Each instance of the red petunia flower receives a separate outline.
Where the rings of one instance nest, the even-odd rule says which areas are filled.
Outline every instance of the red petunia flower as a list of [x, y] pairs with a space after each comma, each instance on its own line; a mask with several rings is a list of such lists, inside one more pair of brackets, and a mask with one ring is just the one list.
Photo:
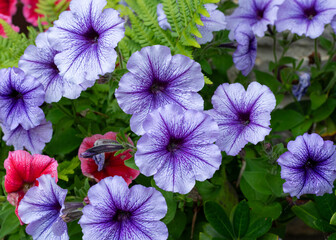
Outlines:
[[38, 182], [36, 179], [45, 174], [50, 174], [57, 181], [57, 168], [58, 164], [56, 160], [47, 156], [38, 154], [30, 155], [32, 154], [22, 150], [18, 150], [13, 152], [9, 152], [9, 157], [4, 161], [4, 166], [6, 170], [5, 183], [5, 189], [8, 194], [6, 199], [13, 205], [17, 207], [15, 212], [19, 219], [22, 224], [17, 212], [19, 204], [21, 200], [24, 196], [28, 189], [34, 186], [38, 186]]
[[[129, 184], [139, 175], [139, 171], [128, 167], [124, 165], [124, 161], [129, 159], [133, 156], [130, 153], [131, 150], [128, 150], [114, 157], [115, 150], [114, 152], [107, 152], [103, 153], [105, 158], [104, 159], [104, 163], [101, 170], [99, 172], [98, 166], [93, 158], [84, 158], [80, 155], [89, 149], [95, 146], [96, 141], [101, 139], [116, 140], [117, 133], [113, 132], [109, 132], [104, 135], [98, 134], [85, 138], [80, 146], [78, 153], [79, 158], [81, 162], [81, 168], [84, 175], [88, 177], [93, 178], [98, 182], [106, 177], [113, 176], [117, 175], [123, 177], [125, 181]], [[133, 145], [132, 141], [129, 137], [129, 142]]]
[[[23, 8], [23, 14], [27, 22], [31, 23], [33, 26], [37, 26], [38, 24], [38, 20], [39, 16], [40, 18], [44, 17], [44, 16], [36, 12], [37, 6], [39, 0], [21, 0], [24, 5]], [[57, 0], [54, 5], [58, 5], [61, 1], [62, 0]], [[72, 0], [67, 0], [67, 2], [70, 2]], [[41, 23], [44, 24], [48, 24], [46, 23]]]
[[[12, 26], [13, 30], [17, 32], [19, 31], [19, 27], [15, 26], [11, 24], [11, 17], [0, 13], [0, 19], [3, 19], [4, 20]], [[0, 36], [4, 37], [5, 38], [7, 37], [5, 33], [2, 25], [0, 23]]]
[[0, 0], [0, 14], [2, 14], [11, 18], [15, 14], [17, 10], [16, 6], [17, 2], [17, 0]]

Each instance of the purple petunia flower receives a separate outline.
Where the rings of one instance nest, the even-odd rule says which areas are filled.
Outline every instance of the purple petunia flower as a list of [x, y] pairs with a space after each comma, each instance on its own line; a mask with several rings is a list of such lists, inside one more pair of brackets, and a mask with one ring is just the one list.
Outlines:
[[332, 23], [330, 23], [332, 28], [335, 34], [336, 32], [336, 16], [334, 16], [334, 17], [331, 22]]
[[220, 136], [216, 143], [222, 151], [224, 151], [229, 155], [233, 156], [237, 155], [244, 146], [249, 142], [256, 144], [261, 141], [270, 133], [271, 129], [269, 127], [271, 118], [270, 114], [275, 107], [276, 103], [275, 96], [267, 86], [262, 85], [257, 82], [251, 82], [246, 91], [242, 85], [238, 83], [231, 84], [225, 83], [219, 86], [212, 98], [213, 109], [207, 112], [219, 124]]
[[[202, 36], [202, 38], [200, 38], [196, 37], [196, 41], [200, 44], [204, 44], [211, 41], [213, 38], [213, 33], [211, 32], [223, 30], [226, 28], [227, 23], [225, 19], [225, 16], [221, 11], [217, 10], [218, 5], [214, 4], [205, 4], [204, 6], [208, 12], [210, 16], [211, 17], [206, 17], [202, 15], [201, 16], [200, 18], [204, 25], [203, 26], [199, 25], [197, 25], [197, 27]], [[157, 5], [157, 8], [158, 22], [161, 28], [165, 30], [167, 29], [171, 29], [171, 25], [169, 23], [167, 19], [167, 17], [163, 9], [163, 5], [161, 3]]]
[[260, 37], [263, 37], [265, 32], [267, 29], [267, 25], [273, 25], [276, 19], [277, 14], [278, 10], [280, 4], [282, 4], [284, 0], [239, 0], [239, 6], [232, 15], [228, 17], [228, 24], [227, 28], [231, 30], [230, 35], [230, 39], [233, 39], [234, 34], [234, 30], [240, 25], [245, 24], [250, 26], [254, 34]]
[[25, 73], [30, 75], [34, 77], [44, 86], [45, 94], [45, 101], [48, 103], [57, 102], [64, 96], [68, 98], [73, 99], [78, 98], [81, 92], [87, 88], [92, 86], [96, 82], [92, 81], [87, 81], [81, 84], [76, 84], [72, 82], [67, 80], [60, 75], [57, 67], [54, 62], [54, 57], [58, 52], [51, 47], [48, 40], [48, 32], [45, 32], [38, 35], [35, 42], [36, 46], [32, 45], [28, 47], [25, 51], [24, 55], [20, 58], [19, 65], [20, 68], [25, 71]]
[[129, 114], [133, 114], [130, 123], [132, 131], [141, 136], [144, 132], [142, 124], [148, 113], [162, 106], [172, 103], [177, 104], [186, 109], [190, 109], [203, 110], [203, 98], [196, 92], [203, 88], [204, 84], [204, 77], [201, 71], [200, 65], [196, 62], [185, 56], [179, 54], [172, 56], [168, 47], [157, 45], [142, 48], [140, 51], [135, 52], [129, 59], [127, 65], [129, 72], [122, 77], [119, 83], [119, 87], [116, 91], [116, 97], [119, 105], [123, 111]]
[[218, 126], [208, 115], [200, 111], [192, 110], [186, 110], [176, 105], [171, 104], [160, 108], [149, 114], [143, 125], [146, 133], [140, 139], [137, 144], [137, 151], [135, 154], [135, 162], [141, 173], [147, 176], [154, 175], [154, 179], [158, 187], [167, 191], [178, 192], [182, 194], [188, 193], [195, 186], [195, 180], [203, 181], [212, 177], [214, 173], [219, 168], [222, 159], [220, 150], [214, 143], [219, 135]]
[[46, 239], [63, 240], [69, 239], [67, 232], [67, 226], [61, 217], [63, 215], [61, 211], [65, 208], [64, 203], [67, 192], [67, 190], [63, 189], [57, 185], [51, 175], [43, 175], [38, 178], [39, 185], [29, 189], [20, 203], [18, 209], [18, 213], [22, 221], [27, 224], [26, 231], [29, 235], [32, 235], [34, 240], [42, 240]]
[[336, 13], [336, 1], [332, 0], [309, 0], [301, 1], [285, 0], [283, 4], [279, 8], [277, 19], [276, 23], [277, 31], [281, 32], [286, 30], [290, 30], [293, 33], [300, 35], [300, 36], [304, 34], [308, 37], [313, 38], [313, 39], [319, 37], [323, 33], [325, 25], [330, 23]]
[[277, 161], [281, 168], [281, 177], [287, 181], [283, 185], [283, 189], [285, 193], [289, 193], [293, 197], [299, 197], [304, 194], [315, 194], [319, 196], [325, 193], [332, 193], [333, 183], [336, 178], [336, 158], [335, 147], [332, 141], [325, 141], [316, 133], [311, 134], [306, 133], [302, 136], [298, 136], [294, 141], [290, 141], [287, 146], [288, 151], [281, 155]]
[[55, 55], [55, 63], [60, 71], [60, 75], [69, 81], [79, 84], [88, 81], [93, 81], [97, 79], [99, 75], [114, 71], [117, 54], [114, 49], [118, 43], [124, 36], [124, 20], [119, 17], [119, 12], [110, 8], [102, 10], [107, 4], [106, 0], [72, 0], [70, 4], [71, 11], [66, 11], [61, 14], [58, 20], [54, 22], [54, 27], [50, 28], [49, 39], [50, 44], [55, 50], [61, 52]]
[[8, 146], [13, 145], [16, 150], [22, 150], [25, 148], [33, 154], [37, 153], [40, 154], [44, 148], [46, 143], [50, 141], [52, 137], [52, 133], [53, 131], [51, 123], [43, 120], [39, 125], [28, 130], [25, 130], [20, 124], [16, 129], [12, 130], [7, 129], [5, 125], [0, 125], [4, 134], [3, 139]]
[[244, 76], [247, 76], [253, 68], [254, 66], [257, 54], [257, 41], [251, 29], [248, 25], [239, 25], [235, 31], [234, 35], [237, 42], [237, 48], [235, 52], [233, 54], [233, 62], [234, 62], [237, 69], [241, 71]]
[[305, 95], [307, 91], [309, 86], [310, 86], [310, 81], [311, 77], [309, 73], [305, 72], [300, 72], [298, 73], [299, 79], [299, 84], [295, 85], [292, 86], [292, 91], [293, 95], [297, 98], [298, 101], [300, 101], [302, 97], [303, 96]]
[[83, 240], [100, 239], [118, 240], [125, 239], [133, 240], [137, 239], [148, 240], [164, 240], [168, 238], [168, 230], [164, 223], [159, 220], [167, 214], [167, 206], [164, 198], [161, 193], [154, 188], [150, 187], [148, 188], [140, 185], [136, 185], [129, 189], [124, 179], [119, 176], [105, 178], [89, 189], [88, 196], [90, 203], [83, 208], [83, 215], [79, 222], [84, 233]]
[[0, 120], [4, 126], [12, 131], [20, 125], [27, 130], [39, 125], [41, 121], [45, 118], [42, 110], [38, 107], [43, 104], [45, 97], [45, 93], [41, 84], [34, 78], [24, 73], [20, 68], [9, 68], [7, 69], [0, 69]]

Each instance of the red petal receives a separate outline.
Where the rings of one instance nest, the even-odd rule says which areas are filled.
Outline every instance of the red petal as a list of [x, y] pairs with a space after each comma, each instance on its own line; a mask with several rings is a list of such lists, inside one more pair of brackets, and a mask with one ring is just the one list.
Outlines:
[[56, 160], [47, 156], [38, 154], [32, 156], [27, 152], [22, 150], [18, 150], [13, 152], [9, 152], [9, 157], [4, 161], [4, 166], [6, 170], [5, 183], [5, 188], [8, 193], [16, 192], [21, 190], [26, 191], [28, 190], [23, 188], [25, 184], [36, 184], [37, 183], [36, 179], [42, 175], [49, 174], [53, 177], [57, 179], [57, 167], [58, 165]]
[[17, 0], [0, 0], [0, 14], [2, 14], [10, 17], [14, 15], [16, 13], [17, 7], [16, 9]]
[[[114, 152], [110, 153], [105, 153], [105, 163], [104, 167], [102, 171], [98, 171], [98, 167], [95, 162], [92, 158], [83, 158], [79, 155], [84, 152], [88, 149], [94, 146], [95, 141], [99, 139], [109, 139], [116, 140], [117, 133], [113, 132], [109, 132], [104, 135], [97, 134], [90, 137], [85, 138], [82, 143], [79, 149], [78, 154], [81, 161], [81, 168], [84, 175], [94, 179], [98, 182], [106, 177], [118, 175], [123, 177], [125, 181], [129, 184], [139, 175], [139, 171], [128, 167], [124, 165], [124, 161], [131, 158], [130, 150], [116, 156], [114, 156]], [[132, 139], [128, 138], [129, 142], [133, 145]]]

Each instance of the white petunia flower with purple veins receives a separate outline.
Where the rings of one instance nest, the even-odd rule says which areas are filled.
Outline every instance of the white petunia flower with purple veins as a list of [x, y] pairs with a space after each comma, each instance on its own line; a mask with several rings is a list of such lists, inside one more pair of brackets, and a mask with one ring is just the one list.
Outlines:
[[261, 141], [269, 134], [271, 130], [270, 126], [271, 112], [275, 108], [276, 102], [275, 96], [269, 88], [256, 82], [251, 82], [246, 91], [241, 84], [237, 83], [231, 84], [225, 83], [219, 86], [212, 98], [213, 109], [206, 112], [217, 122], [220, 131], [220, 135], [216, 143], [222, 151], [224, 151], [229, 155], [234, 156], [238, 154], [245, 145], [249, 142], [256, 144]]
[[179, 54], [172, 56], [169, 48], [164, 46], [156, 45], [143, 48], [139, 51], [132, 54], [128, 61], [127, 66], [128, 72], [122, 77], [119, 83], [119, 87], [116, 91], [115, 95], [119, 105], [124, 112], [133, 115], [130, 121], [131, 130], [141, 136], [144, 132], [142, 125], [147, 115], [154, 110], [162, 106], [173, 103], [178, 105], [185, 109], [190, 109], [203, 110], [203, 106], [204, 102], [201, 96], [197, 92], [203, 88], [204, 84], [204, 77], [201, 71], [201, 67], [198, 63], [183, 55]]
[[336, 148], [332, 141], [324, 141], [322, 137], [315, 133], [311, 134], [306, 133], [302, 136], [298, 136], [294, 141], [290, 141], [287, 146], [288, 151], [281, 155], [277, 161], [281, 168], [281, 178], [287, 181], [283, 185], [283, 191], [290, 194], [293, 198], [294, 196], [299, 197], [304, 194], [313, 194], [320, 196], [326, 193], [333, 193], [333, 183], [336, 178]]
[[[226, 28], [227, 23], [225, 17], [225, 16], [221, 11], [217, 10], [218, 5], [214, 4], [205, 4], [204, 6], [208, 12], [210, 16], [211, 17], [207, 17], [202, 15], [201, 16], [200, 18], [204, 25], [203, 26], [199, 25], [197, 25], [197, 27], [202, 36], [202, 38], [200, 38], [196, 37], [196, 41], [200, 44], [204, 44], [213, 40], [213, 32], [216, 31], [225, 30]], [[161, 28], [165, 30], [170, 29], [171, 29], [171, 25], [169, 23], [167, 19], [167, 17], [163, 9], [163, 5], [161, 3], [157, 5], [157, 8], [158, 22]]]
[[212, 177], [216, 170], [218, 170], [221, 163], [222, 158], [220, 149], [213, 143], [217, 140], [219, 133], [218, 124], [209, 116], [201, 111], [191, 110], [185, 110], [177, 105], [171, 104], [160, 108], [149, 114], [144, 123], [145, 134], [139, 140], [137, 144], [137, 151], [135, 154], [135, 163], [139, 168], [140, 172], [146, 176], [150, 176], [154, 175], [154, 179], [158, 187], [164, 190], [185, 194], [191, 191], [195, 184], [195, 181], [203, 181]]
[[140, 239], [143, 240], [166, 240], [168, 237], [168, 231], [166, 225], [160, 221], [167, 213], [167, 207], [165, 199], [159, 191], [152, 187], [146, 187], [139, 185], [135, 185], [129, 189], [124, 179], [119, 176], [105, 178], [88, 190], [88, 197], [90, 203], [83, 208], [83, 215], [79, 222], [82, 228], [84, 240], [100, 239], [121, 240], [125, 239], [132, 240]]
[[233, 61], [237, 69], [241, 71], [244, 76], [246, 76], [250, 73], [254, 66], [257, 54], [257, 42], [256, 38], [251, 29], [248, 25], [244, 24], [241, 24], [243, 25], [238, 26], [234, 32], [234, 35], [237, 43], [237, 47], [235, 52], [233, 54]]
[[24, 54], [20, 59], [19, 63], [19, 67], [23, 70], [28, 74], [34, 77], [43, 85], [45, 92], [45, 101], [48, 103], [54, 102], [58, 102], [63, 96], [72, 99], [78, 98], [81, 92], [87, 88], [92, 86], [96, 81], [87, 81], [81, 84], [77, 84], [67, 80], [60, 75], [57, 67], [54, 62], [54, 57], [59, 52], [52, 48], [48, 40], [48, 32], [45, 32], [38, 35], [35, 42], [36, 46], [32, 45], [27, 47]]
[[336, 0], [307, 0], [303, 1], [293, 0], [285, 0], [283, 4], [279, 8], [276, 24], [277, 31], [281, 32], [287, 30], [288, 30], [301, 36], [304, 35], [313, 39], [317, 38], [323, 33], [325, 25], [331, 22], [336, 13]]
[[46, 143], [50, 142], [52, 135], [53, 131], [52, 124], [44, 119], [39, 125], [32, 128], [28, 130], [26, 130], [20, 125], [13, 130], [8, 129], [5, 125], [0, 125], [1, 128], [4, 134], [3, 139], [8, 146], [13, 145], [15, 150], [22, 150], [25, 148], [33, 154], [41, 154], [44, 148]]
[[95, 81], [101, 75], [112, 72], [115, 68], [115, 63], [118, 55], [114, 49], [118, 43], [124, 36], [125, 29], [124, 26], [124, 20], [119, 17], [119, 12], [110, 8], [104, 9], [107, 3], [106, 0], [72, 0], [70, 4], [70, 11], [66, 11], [61, 14], [58, 20], [54, 22], [54, 27], [50, 28], [48, 39], [52, 47], [59, 52], [55, 57], [54, 61], [60, 72], [60, 75], [69, 81], [80, 84], [86, 81]]
[[69, 239], [66, 222], [63, 221], [62, 216], [62, 212], [65, 208], [64, 202], [68, 190], [63, 189], [57, 185], [51, 175], [43, 175], [38, 178], [39, 185], [29, 189], [20, 203], [18, 209], [18, 213], [22, 221], [28, 225], [26, 228], [26, 232], [33, 237], [34, 240], [43, 240], [47, 239], [60, 240], [65, 240]]
[[12, 131], [20, 125], [27, 130], [36, 126], [38, 126], [45, 117], [43, 112], [40, 106], [44, 103], [45, 97], [45, 93], [43, 87], [34, 77], [27, 75], [19, 68], [10, 68], [6, 69], [0, 69], [0, 120], [5, 127]]
[[285, 0], [239, 0], [239, 7], [235, 9], [232, 15], [227, 17], [228, 24], [227, 28], [231, 30], [229, 37], [232, 41], [234, 36], [234, 31], [239, 25], [246, 24], [252, 29], [253, 33], [259, 37], [263, 37], [267, 29], [267, 25], [274, 25], [279, 7], [283, 2]]

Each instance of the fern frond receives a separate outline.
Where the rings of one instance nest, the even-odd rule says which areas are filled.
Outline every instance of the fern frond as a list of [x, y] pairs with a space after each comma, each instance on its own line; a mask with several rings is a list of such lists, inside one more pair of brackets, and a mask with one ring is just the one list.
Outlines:
[[49, 26], [51, 26], [53, 22], [54, 21], [58, 19], [59, 15], [69, 7], [69, 2], [66, 0], [62, 0], [56, 4], [57, 0], [38, 0], [37, 7], [35, 11], [37, 13], [42, 15], [41, 20], [43, 22], [48, 22]]
[[8, 23], [1, 19], [0, 20], [0, 24], [2, 25], [5, 32], [7, 36], [7, 38], [0, 37], [0, 68], [6, 68], [10, 67], [17, 66], [20, 58], [23, 54], [26, 48], [30, 45], [34, 44], [37, 35], [37, 31], [32, 27], [28, 27], [28, 33], [29, 31], [28, 37], [24, 34], [15, 32], [12, 28]]
[[178, 5], [176, 4], [176, 0], [167, 0], [162, 2], [164, 12], [166, 13], [168, 21], [171, 22], [172, 31], [178, 33], [176, 34], [180, 35], [180, 30], [182, 27], [182, 22]]

